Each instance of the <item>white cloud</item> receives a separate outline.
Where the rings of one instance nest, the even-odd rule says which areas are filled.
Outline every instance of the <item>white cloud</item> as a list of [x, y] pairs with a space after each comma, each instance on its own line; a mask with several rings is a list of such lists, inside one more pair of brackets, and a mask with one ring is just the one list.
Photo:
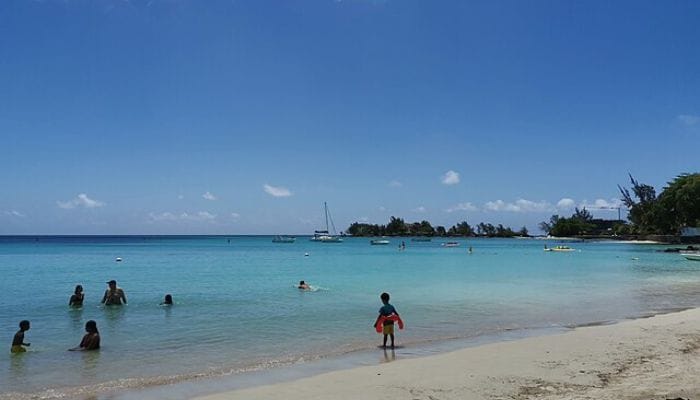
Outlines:
[[386, 207], [382, 206], [379, 206], [378, 209], [380, 212], [385, 212], [387, 210]]
[[240, 218], [240, 214], [235, 212], [233, 212], [232, 211], [231, 216], [233, 219], [237, 219]]
[[82, 193], [78, 194], [76, 198], [64, 202], [60, 201], [57, 201], [57, 205], [61, 208], [66, 209], [71, 209], [79, 207], [90, 208], [94, 208], [101, 207], [105, 205], [105, 203], [97, 200], [90, 199], [86, 194]]
[[550, 212], [555, 211], [554, 207], [548, 202], [544, 201], [532, 201], [523, 199], [519, 199], [515, 201], [515, 205], [519, 208], [521, 212]]
[[411, 210], [414, 212], [421, 213], [422, 213], [426, 212], [426, 208], [423, 206], [419, 206]]
[[180, 200], [184, 199], [184, 195], [181, 194], [176, 197]]
[[515, 205], [511, 203], [506, 203], [500, 199], [495, 201], [490, 201], [484, 204], [484, 208], [489, 211], [508, 211], [515, 212], [519, 211]]
[[369, 220], [368, 217], [364, 216], [358, 219], [359, 222], [364, 223], [368, 223]]
[[512, 203], [507, 203], [501, 200], [490, 201], [485, 204], [484, 208], [489, 211], [521, 212], [534, 212], [534, 213], [555, 211], [554, 207], [549, 202], [543, 201], [539, 201], [537, 202], [524, 199], [519, 199]]
[[678, 121], [687, 126], [693, 126], [699, 123], [700, 123], [700, 116], [694, 115], [680, 115], [676, 117]]
[[184, 212], [179, 214], [175, 214], [170, 212], [156, 213], [149, 213], [149, 219], [151, 222], [170, 221], [176, 222], [187, 221], [214, 221], [217, 216], [206, 211], [198, 211], [200, 212], [192, 213]]
[[478, 207], [474, 206], [471, 202], [464, 202], [456, 205], [452, 207], [447, 208], [445, 211], [449, 213], [451, 213], [457, 211], [478, 211]]
[[563, 198], [558, 201], [556, 206], [558, 209], [567, 210], [574, 208], [575, 204], [575, 200], [568, 198]]
[[14, 210], [9, 210], [11, 211], [4, 211], [3, 214], [10, 216], [21, 218], [27, 217], [26, 216], [26, 215], [18, 211]]
[[441, 182], [446, 185], [454, 185], [459, 183], [460, 181], [460, 174], [457, 172], [452, 170], [448, 170], [441, 178]]
[[389, 182], [388, 186], [391, 187], [395, 188], [402, 187], [403, 185], [400, 181], [396, 180], [393, 180]]
[[207, 200], [213, 201], [217, 200], [217, 197], [213, 194], [208, 191], [202, 195], [203, 198]]
[[275, 197], [288, 197], [292, 195], [292, 192], [286, 188], [282, 187], [275, 187], [268, 184], [264, 184], [263, 187], [265, 192]]
[[580, 203], [579, 208], [596, 209], [616, 209], [622, 206], [622, 200], [614, 198], [609, 200], [601, 199], [597, 199], [592, 203], [585, 200]]
[[216, 217], [216, 215], [210, 213], [205, 211], [200, 211], [195, 216], [191, 217], [196, 220], [214, 220]]

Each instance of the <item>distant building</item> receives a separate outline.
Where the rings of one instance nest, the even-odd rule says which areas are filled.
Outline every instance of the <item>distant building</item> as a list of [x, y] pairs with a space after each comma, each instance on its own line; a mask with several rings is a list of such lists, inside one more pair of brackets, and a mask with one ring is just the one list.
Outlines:
[[614, 228], [618, 225], [625, 223], [618, 220], [592, 219], [589, 223], [592, 225], [590, 229], [588, 229], [586, 233], [592, 235], [602, 235], [604, 236], [613, 234]]
[[684, 237], [700, 237], [700, 227], [685, 227], [681, 229], [681, 236]]

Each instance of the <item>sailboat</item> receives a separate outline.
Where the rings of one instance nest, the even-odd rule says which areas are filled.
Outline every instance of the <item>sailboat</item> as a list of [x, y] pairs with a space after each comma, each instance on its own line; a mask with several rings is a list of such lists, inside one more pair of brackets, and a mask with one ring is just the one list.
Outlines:
[[[326, 229], [324, 230], [318, 230], [314, 231], [314, 236], [309, 240], [318, 242], [329, 243], [338, 243], [344, 241], [336, 233], [335, 227], [326, 202], [324, 202], [325, 221]], [[332, 235], [329, 231], [329, 220], [333, 231]]]

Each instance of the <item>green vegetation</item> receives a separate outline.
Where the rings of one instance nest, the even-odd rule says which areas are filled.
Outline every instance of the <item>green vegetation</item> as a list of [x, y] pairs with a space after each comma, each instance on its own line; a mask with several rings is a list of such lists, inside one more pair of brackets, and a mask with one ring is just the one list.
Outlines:
[[568, 218], [553, 215], [548, 222], [542, 222], [538, 225], [542, 230], [553, 236], [604, 235], [622, 235], [626, 234], [637, 235], [657, 234], [662, 235], [675, 235], [679, 233], [680, 229], [687, 226], [694, 227], [700, 226], [700, 173], [684, 174], [677, 177], [662, 190], [661, 194], [657, 196], [654, 187], [640, 183], [630, 175], [631, 190], [618, 185], [624, 205], [629, 209], [628, 216], [629, 224], [621, 221], [616, 221], [593, 219], [591, 215], [585, 208], [581, 210], [577, 208], [572, 216]]
[[693, 227], [700, 226], [700, 173], [680, 174], [662, 190], [661, 194], [657, 196], [655, 190], [652, 186], [639, 183], [630, 175], [632, 195], [628, 189], [618, 186], [622, 195], [622, 201], [629, 209], [628, 219], [630, 220], [629, 233], [636, 234], [678, 234], [681, 228], [688, 226]]
[[574, 213], [570, 218], [561, 217], [558, 215], [553, 215], [548, 222], [541, 222], [539, 225], [540, 229], [553, 236], [568, 236], [591, 235], [611, 235], [615, 233], [620, 229], [619, 226], [624, 226], [624, 222], [598, 219], [594, 219], [588, 210], [576, 208]]
[[496, 226], [489, 223], [481, 223], [476, 225], [476, 229], [471, 226], [465, 221], [460, 222], [446, 230], [443, 226], [433, 227], [430, 222], [424, 220], [420, 222], [406, 223], [403, 219], [391, 216], [388, 225], [382, 225], [354, 222], [345, 232], [354, 236], [462, 236], [471, 237], [476, 236], [501, 237], [528, 236], [528, 230], [524, 227], [517, 232], [513, 231], [510, 227], [505, 227], [500, 224]]

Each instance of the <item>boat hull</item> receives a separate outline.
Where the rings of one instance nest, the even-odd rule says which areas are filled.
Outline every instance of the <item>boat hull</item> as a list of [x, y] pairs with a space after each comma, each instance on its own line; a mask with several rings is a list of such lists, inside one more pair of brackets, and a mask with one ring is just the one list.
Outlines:
[[296, 238], [294, 237], [276, 237], [272, 239], [273, 244], [274, 243], [295, 243]]
[[681, 253], [681, 255], [687, 259], [687, 260], [696, 261], [700, 261], [700, 254], [685, 253]]

